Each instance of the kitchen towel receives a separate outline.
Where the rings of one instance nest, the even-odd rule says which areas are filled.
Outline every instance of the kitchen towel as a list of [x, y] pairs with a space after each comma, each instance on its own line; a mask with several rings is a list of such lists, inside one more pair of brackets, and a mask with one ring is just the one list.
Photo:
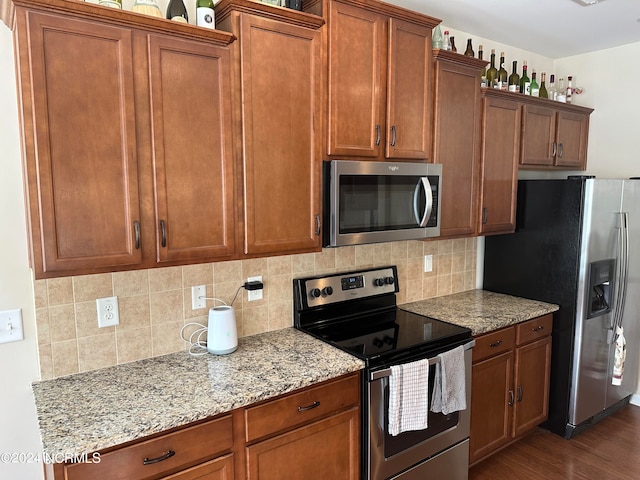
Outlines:
[[453, 412], [466, 409], [466, 389], [465, 368], [464, 349], [462, 345], [453, 349], [438, 355], [439, 361], [435, 366], [435, 373], [433, 395], [431, 406], [431, 411], [437, 413], [442, 413], [447, 415]]
[[418, 361], [400, 365], [391, 366], [391, 374], [389, 378], [389, 386], [388, 431], [392, 436], [396, 436], [405, 431], [420, 430], [428, 428], [428, 416], [429, 404], [428, 397], [429, 363], [428, 358]]
[[616, 327], [616, 335], [614, 357], [614, 361], [612, 377], [612, 385], [618, 386], [622, 384], [625, 360], [626, 358], [626, 341], [624, 336], [623, 327]]

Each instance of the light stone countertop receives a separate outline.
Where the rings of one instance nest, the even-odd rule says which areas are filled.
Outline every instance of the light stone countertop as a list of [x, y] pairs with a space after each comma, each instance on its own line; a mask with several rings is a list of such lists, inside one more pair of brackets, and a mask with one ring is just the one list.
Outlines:
[[[195, 356], [182, 352], [35, 383], [32, 387], [36, 403], [43, 451], [54, 458], [66, 455], [78, 455], [104, 449], [223, 413], [362, 369], [364, 362], [292, 327], [253, 336], [240, 338], [238, 351], [226, 356], [207, 355]], [[456, 294], [400, 305], [405, 310], [471, 328], [473, 335], [478, 335], [559, 310], [557, 305], [480, 290], [473, 290]]]
[[401, 309], [458, 325], [470, 328], [474, 336], [479, 335], [557, 311], [559, 307], [558, 305], [482, 290], [472, 290], [455, 294], [399, 305]]
[[365, 364], [360, 360], [292, 327], [258, 335], [240, 338], [238, 351], [226, 356], [207, 355], [194, 356], [181, 352], [45, 381], [32, 384], [40, 429], [43, 452], [55, 458], [66, 455], [90, 453], [203, 419], [362, 369]]

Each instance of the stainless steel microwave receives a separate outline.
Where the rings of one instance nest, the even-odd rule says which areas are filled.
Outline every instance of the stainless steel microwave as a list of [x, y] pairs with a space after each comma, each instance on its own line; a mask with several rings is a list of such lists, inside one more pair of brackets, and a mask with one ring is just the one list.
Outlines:
[[323, 162], [323, 214], [324, 228], [323, 245], [332, 247], [436, 237], [440, 235], [440, 207], [442, 175], [442, 165], [425, 163], [381, 162], [332, 160]]

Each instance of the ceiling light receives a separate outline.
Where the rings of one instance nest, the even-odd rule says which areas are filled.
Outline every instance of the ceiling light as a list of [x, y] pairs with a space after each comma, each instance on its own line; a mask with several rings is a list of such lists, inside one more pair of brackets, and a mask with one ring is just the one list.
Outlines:
[[588, 6], [593, 5], [597, 3], [599, 3], [605, 0], [572, 0], [582, 6]]

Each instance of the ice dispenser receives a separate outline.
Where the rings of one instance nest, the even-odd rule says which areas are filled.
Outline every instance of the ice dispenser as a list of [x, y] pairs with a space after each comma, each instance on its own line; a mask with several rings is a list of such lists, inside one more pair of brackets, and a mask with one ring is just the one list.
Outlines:
[[591, 318], [611, 312], [615, 261], [614, 259], [608, 259], [591, 263], [589, 267], [588, 294], [587, 318]]

